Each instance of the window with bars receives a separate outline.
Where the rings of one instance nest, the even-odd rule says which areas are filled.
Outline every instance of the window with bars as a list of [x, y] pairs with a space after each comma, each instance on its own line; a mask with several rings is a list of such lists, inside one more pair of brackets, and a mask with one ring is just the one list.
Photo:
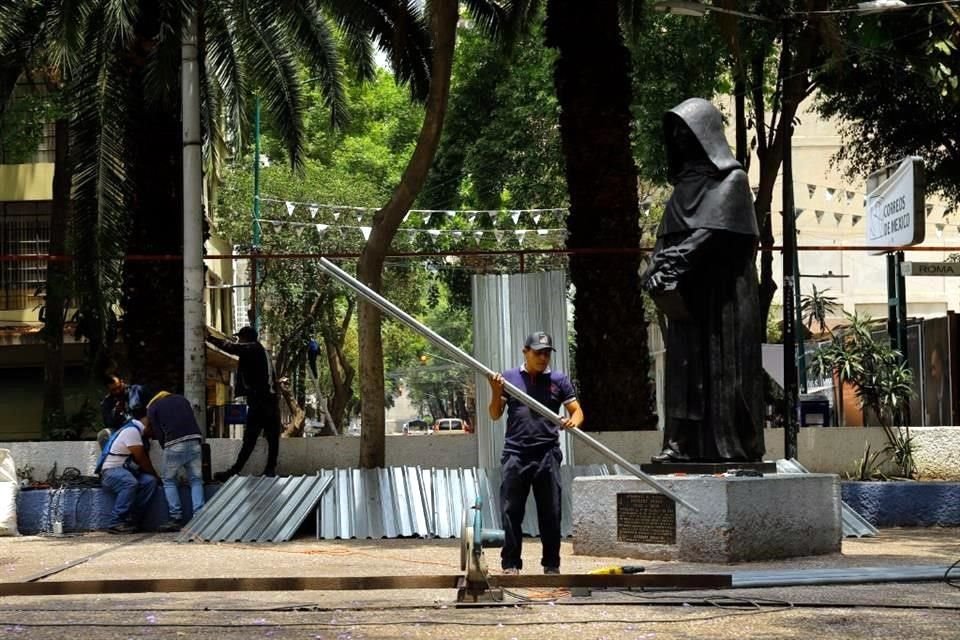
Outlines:
[[0, 310], [20, 310], [31, 309], [41, 303], [46, 282], [47, 261], [39, 258], [49, 252], [51, 201], [27, 201], [22, 202], [0, 202], [0, 255], [4, 256], [0, 264]]

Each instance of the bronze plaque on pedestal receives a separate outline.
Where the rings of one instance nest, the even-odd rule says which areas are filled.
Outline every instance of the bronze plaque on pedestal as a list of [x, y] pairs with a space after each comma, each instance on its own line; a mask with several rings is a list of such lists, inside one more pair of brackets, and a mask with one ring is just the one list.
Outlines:
[[668, 497], [655, 493], [617, 493], [617, 541], [631, 543], [676, 544], [676, 515], [674, 502]]

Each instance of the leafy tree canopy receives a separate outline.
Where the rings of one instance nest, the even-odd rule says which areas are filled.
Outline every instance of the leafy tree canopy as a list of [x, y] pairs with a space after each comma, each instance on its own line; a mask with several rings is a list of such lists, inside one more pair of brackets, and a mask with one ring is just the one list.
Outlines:
[[955, 13], [947, 7], [937, 5], [899, 12], [894, 16], [885, 15], [852, 19], [846, 29], [847, 50], [820, 74], [821, 95], [817, 105], [822, 116], [840, 119], [844, 145], [836, 157], [851, 177], [858, 177], [910, 154], [924, 158], [928, 190], [940, 192], [955, 204], [960, 203], [960, 93], [957, 86], [960, 75], [960, 31]]

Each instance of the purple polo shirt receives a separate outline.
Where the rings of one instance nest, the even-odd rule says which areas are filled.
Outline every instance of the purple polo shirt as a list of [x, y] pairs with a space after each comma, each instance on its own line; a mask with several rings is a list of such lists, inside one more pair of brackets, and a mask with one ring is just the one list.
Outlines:
[[[548, 449], [559, 446], [559, 428], [547, 419], [533, 411], [513, 397], [505, 396], [506, 402], [507, 424], [503, 454], [540, 456]], [[555, 412], [559, 413], [561, 406], [577, 399], [572, 383], [566, 374], [548, 369], [542, 374], [532, 375], [523, 366], [503, 372], [503, 378]]]

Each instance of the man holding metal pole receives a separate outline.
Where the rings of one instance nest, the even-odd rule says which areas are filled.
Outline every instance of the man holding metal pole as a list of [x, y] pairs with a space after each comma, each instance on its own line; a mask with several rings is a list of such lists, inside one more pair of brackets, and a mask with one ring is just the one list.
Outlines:
[[559, 427], [517, 399], [504, 393], [505, 382], [509, 382], [557, 413], [562, 405], [570, 415], [561, 422], [564, 429], [575, 429], [582, 425], [584, 417], [569, 376], [548, 367], [554, 350], [552, 336], [541, 331], [527, 336], [523, 350], [524, 362], [521, 367], [501, 373], [493, 373], [489, 378], [492, 394], [489, 410], [490, 417], [497, 421], [507, 409], [507, 425], [502, 460], [502, 481], [500, 491], [501, 510], [505, 539], [501, 554], [501, 565], [505, 574], [516, 575], [522, 568], [522, 526], [528, 494], [533, 489], [543, 550], [541, 563], [545, 574], [559, 573], [561, 530], [561, 490], [560, 465], [562, 454], [559, 445]]

